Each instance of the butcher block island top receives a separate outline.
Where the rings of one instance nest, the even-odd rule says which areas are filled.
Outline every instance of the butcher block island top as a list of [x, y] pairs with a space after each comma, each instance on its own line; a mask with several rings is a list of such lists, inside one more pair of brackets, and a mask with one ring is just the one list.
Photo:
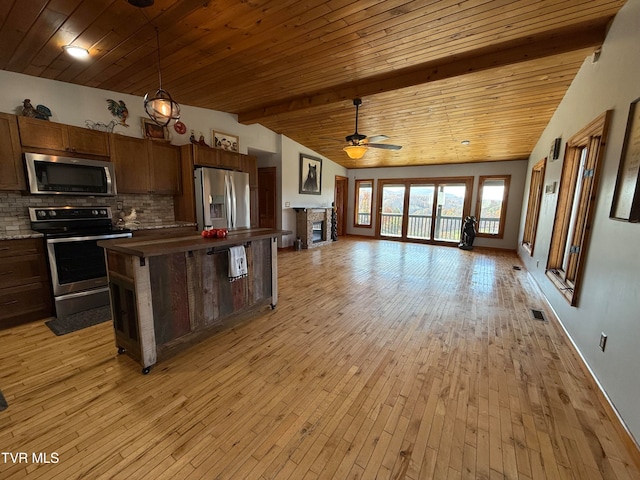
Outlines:
[[277, 269], [277, 241], [280, 236], [291, 232], [271, 229], [248, 229], [229, 232], [227, 238], [204, 238], [199, 234], [184, 233], [177, 236], [153, 236], [108, 240], [97, 242], [105, 249], [117, 353], [126, 353], [142, 365], [142, 371], [145, 375], [156, 362], [224, 329], [258, 314], [262, 310], [276, 307], [278, 294]]

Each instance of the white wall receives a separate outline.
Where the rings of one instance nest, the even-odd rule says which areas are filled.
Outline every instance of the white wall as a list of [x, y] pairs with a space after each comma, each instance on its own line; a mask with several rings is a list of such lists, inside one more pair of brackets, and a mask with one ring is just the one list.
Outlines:
[[[28, 97], [34, 106], [41, 104], [47, 106], [53, 113], [51, 121], [82, 127], [86, 127], [86, 120], [108, 124], [114, 118], [107, 108], [107, 99], [123, 100], [129, 112], [127, 123], [130, 127], [116, 126], [113, 132], [135, 137], [142, 137], [141, 118], [147, 118], [141, 97], [60, 82], [0, 70], [0, 84], [2, 88], [0, 95], [0, 111], [21, 116], [23, 100]], [[169, 127], [171, 143], [178, 145], [189, 143], [190, 130], [193, 129], [197, 138], [202, 133], [207, 144], [211, 145], [212, 129], [240, 136], [239, 152], [246, 154], [249, 148], [274, 153], [278, 151], [279, 135], [260, 125], [243, 125], [237, 122], [237, 117], [232, 114], [185, 105], [181, 105], [181, 120], [187, 127], [187, 132], [180, 136], [173, 128]]]
[[[629, 0], [619, 13], [612, 25], [597, 63], [587, 58], [529, 158], [528, 176], [533, 165], [548, 154], [552, 139], [561, 136], [564, 142], [598, 115], [609, 109], [614, 111], [607, 144], [604, 153], [604, 163], [598, 191], [597, 203], [585, 265], [584, 276], [577, 307], [571, 307], [546, 277], [544, 271], [547, 260], [558, 194], [543, 195], [535, 248], [533, 257], [520, 247], [519, 254], [545, 294], [560, 320], [636, 440], [640, 440], [640, 356], [638, 346], [640, 335], [640, 256], [637, 249], [640, 244], [640, 225], [612, 220], [609, 216], [630, 103], [640, 96], [640, 0]], [[547, 163], [544, 183], [559, 182], [562, 160]], [[608, 335], [606, 350], [602, 352], [598, 347], [601, 331]], [[527, 202], [523, 206], [519, 238], [521, 239]], [[529, 177], [525, 183], [528, 191]]]
[[[283, 135], [281, 139], [282, 177], [282, 196], [280, 205], [282, 209], [282, 229], [292, 231], [291, 235], [283, 236], [283, 247], [292, 246], [296, 236], [296, 220], [294, 207], [330, 207], [334, 201], [335, 176], [347, 176], [347, 169], [320, 155]], [[300, 157], [302, 153], [322, 160], [321, 195], [299, 194]]]
[[415, 167], [369, 168], [349, 171], [349, 184], [348, 233], [369, 236], [374, 236], [376, 229], [376, 219], [374, 215], [372, 228], [353, 227], [354, 212], [355, 184], [355, 179], [375, 179], [373, 198], [373, 212], [377, 212], [378, 179], [395, 179], [449, 177], [474, 177], [472, 200], [470, 214], [475, 215], [478, 185], [478, 177], [484, 175], [511, 175], [504, 234], [504, 238], [500, 239], [477, 237], [474, 242], [474, 246], [480, 246], [516, 250], [518, 242], [518, 227], [520, 219], [525, 180], [527, 173], [527, 160], [504, 162], [485, 162], [450, 165], [439, 165]]

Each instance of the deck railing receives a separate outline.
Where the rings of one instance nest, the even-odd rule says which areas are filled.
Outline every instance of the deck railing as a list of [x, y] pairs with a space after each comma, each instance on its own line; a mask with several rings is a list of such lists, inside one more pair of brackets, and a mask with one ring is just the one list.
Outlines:
[[[434, 235], [436, 240], [451, 241], [460, 241], [463, 218], [451, 216], [436, 216]], [[420, 239], [430, 239], [432, 216], [428, 215], [408, 215], [408, 221], [407, 238]], [[381, 213], [381, 219], [380, 232], [382, 236], [397, 237], [402, 237], [402, 214], [390, 213]], [[498, 233], [499, 219], [491, 219], [485, 218], [480, 220], [477, 228], [483, 227], [483, 233], [488, 233], [493, 234]]]

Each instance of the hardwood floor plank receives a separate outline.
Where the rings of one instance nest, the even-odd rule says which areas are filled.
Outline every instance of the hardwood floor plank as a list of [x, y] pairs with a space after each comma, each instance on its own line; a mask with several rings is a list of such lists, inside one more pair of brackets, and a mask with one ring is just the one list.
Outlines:
[[640, 479], [640, 475], [586, 378], [574, 351], [566, 346], [562, 331], [552, 322], [537, 322], [530, 317], [530, 307], [546, 310], [543, 297], [525, 272], [511, 269], [519, 260], [510, 252], [464, 251], [453, 248], [341, 237], [339, 242], [305, 252], [282, 251], [279, 256], [279, 306], [226, 330], [155, 366], [147, 377], [139, 374], [139, 366], [126, 356], [116, 356], [112, 327], [109, 322], [57, 338], [39, 321], [0, 332], [0, 386], [10, 406], [0, 414], [0, 441], [5, 452], [58, 453], [58, 464], [0, 462], [0, 479], [146, 478], [163, 479], [187, 478], [321, 480], [382, 478], [416, 480], [433, 478], [492, 479]]

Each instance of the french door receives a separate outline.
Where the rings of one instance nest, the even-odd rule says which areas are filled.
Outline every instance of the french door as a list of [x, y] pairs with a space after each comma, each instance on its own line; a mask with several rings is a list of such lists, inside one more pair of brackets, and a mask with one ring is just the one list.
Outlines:
[[448, 242], [459, 243], [461, 236], [461, 232], [464, 216], [469, 214], [473, 177], [457, 178], [413, 179], [379, 180], [377, 226], [377, 235], [382, 238], [428, 242]]

